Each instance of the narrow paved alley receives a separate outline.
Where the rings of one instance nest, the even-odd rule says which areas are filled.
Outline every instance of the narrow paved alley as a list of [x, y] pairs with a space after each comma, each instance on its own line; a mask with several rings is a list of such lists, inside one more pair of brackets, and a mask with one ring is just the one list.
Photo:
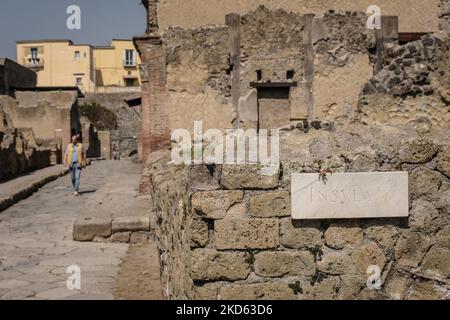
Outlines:
[[[82, 173], [80, 198], [71, 194], [70, 176], [66, 175], [46, 185], [28, 198], [0, 213], [0, 299], [114, 299], [115, 286], [118, 281], [116, 278], [122, 261], [126, 256], [129, 245], [124, 243], [76, 242], [72, 240], [73, 225], [77, 218], [85, 212], [88, 201], [103, 185], [114, 180], [114, 174], [123, 171], [133, 173], [139, 176], [139, 166], [129, 161], [102, 161], [93, 163]], [[79, 266], [81, 273], [81, 290], [68, 290], [67, 281], [72, 274], [65, 273], [70, 266]], [[129, 298], [123, 291], [119, 298]], [[147, 261], [151, 264], [158, 261]], [[119, 282], [124, 282], [123, 276]]]

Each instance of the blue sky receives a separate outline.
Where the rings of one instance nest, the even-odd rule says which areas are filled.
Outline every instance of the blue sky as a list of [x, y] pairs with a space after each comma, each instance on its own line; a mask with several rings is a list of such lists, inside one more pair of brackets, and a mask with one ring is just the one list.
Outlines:
[[[70, 39], [77, 43], [100, 45], [107, 45], [112, 38], [130, 38], [134, 35], [144, 34], [146, 24], [145, 11], [139, 0], [1, 0], [0, 19], [0, 57], [7, 57], [16, 61], [16, 40], [27, 40], [55, 38]], [[66, 26], [66, 21], [69, 16], [66, 12], [67, 7], [71, 5], [78, 5], [81, 9], [81, 30], [69, 30]]]

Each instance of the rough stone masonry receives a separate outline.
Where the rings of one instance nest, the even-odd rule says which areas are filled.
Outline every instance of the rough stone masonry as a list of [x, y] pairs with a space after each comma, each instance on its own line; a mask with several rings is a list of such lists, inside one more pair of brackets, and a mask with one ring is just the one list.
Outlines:
[[[152, 19], [151, 34], [138, 40], [142, 54], [158, 62], [148, 67], [148, 86], [152, 89], [143, 100], [143, 114], [148, 111], [150, 125], [143, 124], [151, 151], [144, 173], [153, 199], [153, 223], [161, 259], [163, 287], [167, 298], [178, 299], [450, 299], [450, 225], [450, 169], [448, 79], [449, 61], [448, 2], [440, 1], [442, 11], [433, 21], [440, 21], [441, 31], [405, 45], [390, 44], [385, 47], [382, 70], [374, 74], [374, 35], [364, 30], [365, 14], [328, 12], [315, 19], [316, 31], [320, 31], [314, 43], [315, 60], [314, 91], [316, 119], [312, 124], [304, 121], [305, 114], [303, 88], [304, 47], [294, 45], [304, 39], [304, 15], [261, 7], [242, 16], [241, 98], [243, 107], [252, 105], [251, 82], [261, 85], [275, 82], [289, 84], [290, 122], [281, 135], [281, 165], [273, 175], [264, 176], [259, 165], [171, 166], [167, 135], [172, 125], [192, 121], [171, 111], [175, 105], [190, 117], [204, 119], [207, 127], [229, 128], [235, 118], [232, 99], [228, 27], [221, 25], [189, 29], [171, 28], [158, 36], [157, 19]], [[405, 171], [409, 177], [409, 217], [339, 220], [291, 220], [290, 173], [376, 172]], [[374, 290], [367, 286], [367, 268], [372, 265], [380, 267], [381, 288]], [[361, 32], [349, 32], [361, 26]], [[301, 85], [295, 90], [294, 81]], [[266, 30], [277, 30], [275, 35]], [[266, 107], [271, 101], [262, 101]]]
[[[150, 179], [156, 235], [161, 256], [162, 276], [166, 298], [212, 299], [450, 299], [450, 226], [449, 222], [450, 204], [450, 156], [448, 140], [443, 140], [439, 129], [420, 134], [415, 128], [386, 126], [371, 128], [356, 123], [333, 131], [312, 129], [308, 133], [295, 129], [282, 135], [282, 163], [278, 171], [271, 176], [261, 176], [258, 165], [230, 165], [216, 166], [212, 172], [205, 166], [188, 167], [167, 165], [170, 155], [165, 151], [156, 152], [150, 156], [147, 168]], [[290, 204], [290, 176], [292, 172], [316, 173], [325, 168], [333, 172], [387, 171], [407, 171], [409, 175], [409, 218], [386, 218], [334, 220], [292, 220]], [[380, 266], [382, 287], [379, 291], [367, 289], [367, 268], [371, 265]]]

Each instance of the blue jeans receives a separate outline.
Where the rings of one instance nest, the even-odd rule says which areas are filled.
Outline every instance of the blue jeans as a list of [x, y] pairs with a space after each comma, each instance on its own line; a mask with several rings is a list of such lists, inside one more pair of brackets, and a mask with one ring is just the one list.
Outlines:
[[81, 169], [82, 168], [78, 166], [77, 163], [75, 163], [70, 166], [71, 177], [73, 190], [74, 192], [78, 192], [80, 183]]

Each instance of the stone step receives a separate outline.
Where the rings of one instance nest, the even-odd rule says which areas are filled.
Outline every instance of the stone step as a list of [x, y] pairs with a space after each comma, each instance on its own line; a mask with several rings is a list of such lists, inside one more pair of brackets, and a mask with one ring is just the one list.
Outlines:
[[78, 241], [112, 242], [137, 243], [142, 243], [147, 242], [150, 236], [150, 218], [146, 216], [125, 216], [127, 217], [107, 218], [96, 218], [84, 217], [76, 221], [73, 227], [73, 240]]

